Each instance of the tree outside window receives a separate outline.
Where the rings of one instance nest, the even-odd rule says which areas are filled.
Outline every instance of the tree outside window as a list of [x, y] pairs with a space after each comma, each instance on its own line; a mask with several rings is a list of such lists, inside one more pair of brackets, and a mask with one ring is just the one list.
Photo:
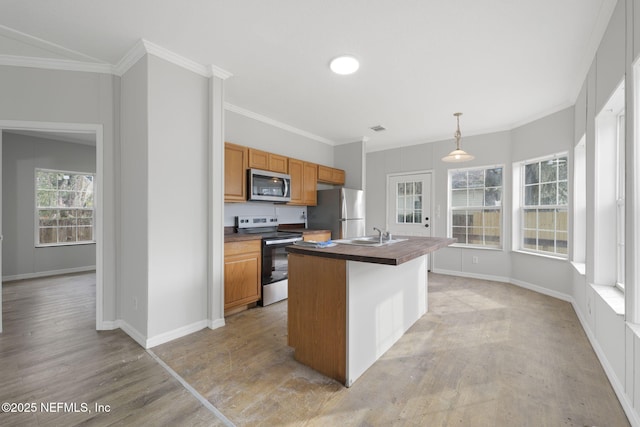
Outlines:
[[524, 164], [523, 173], [524, 188], [522, 213], [523, 217], [522, 249], [538, 252], [567, 256], [568, 252], [567, 244], [568, 236], [568, 193], [567, 156], [551, 158]]
[[36, 169], [35, 173], [36, 189], [36, 214], [37, 224], [35, 237], [37, 246], [47, 246], [89, 243], [94, 243], [94, 192], [95, 176], [91, 174], [41, 169]]

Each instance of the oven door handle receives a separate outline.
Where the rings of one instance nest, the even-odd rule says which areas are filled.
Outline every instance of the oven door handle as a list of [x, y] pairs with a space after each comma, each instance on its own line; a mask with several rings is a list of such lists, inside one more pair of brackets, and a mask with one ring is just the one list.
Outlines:
[[287, 239], [269, 240], [265, 240], [264, 243], [267, 246], [272, 245], [293, 243], [301, 240], [303, 239], [299, 237], [295, 237], [293, 238]]

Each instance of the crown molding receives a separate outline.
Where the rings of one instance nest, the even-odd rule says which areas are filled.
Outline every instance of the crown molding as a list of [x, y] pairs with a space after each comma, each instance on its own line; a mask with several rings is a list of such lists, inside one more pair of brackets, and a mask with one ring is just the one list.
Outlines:
[[122, 76], [137, 62], [145, 55], [148, 54], [144, 44], [144, 40], [140, 39], [136, 43], [120, 60], [114, 67], [114, 74], [118, 76]]
[[333, 146], [337, 145], [336, 142], [300, 129], [294, 127], [262, 115], [227, 102], [224, 105], [225, 110], [233, 112], [244, 116], [270, 125], [295, 134], [320, 142]]
[[121, 76], [139, 60], [146, 54], [151, 54], [207, 78], [214, 76], [224, 79], [230, 78], [233, 74], [215, 65], [205, 66], [149, 41], [141, 38], [123, 57], [114, 68], [116, 75]]
[[101, 63], [84, 62], [71, 60], [47, 58], [28, 57], [9, 55], [0, 55], [0, 65], [22, 67], [71, 71], [88, 72], [95, 73], [110, 74], [114, 74], [114, 67], [109, 64]]
[[62, 46], [34, 36], [27, 34], [6, 26], [0, 24], [0, 36], [12, 39], [21, 43], [35, 47], [52, 53], [55, 55], [61, 56], [68, 60], [72, 60], [84, 63], [104, 63], [98, 59], [74, 50], [66, 48]]
[[233, 76], [233, 74], [221, 68], [211, 64], [210, 69], [210, 75], [216, 77], [226, 80], [228, 78]]

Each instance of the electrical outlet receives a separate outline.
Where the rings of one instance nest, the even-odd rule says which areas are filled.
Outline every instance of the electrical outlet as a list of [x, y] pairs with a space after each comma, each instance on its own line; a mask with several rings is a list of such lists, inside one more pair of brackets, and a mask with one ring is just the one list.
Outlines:
[[477, 256], [473, 256], [472, 259], [472, 263], [474, 264], [478, 264], [479, 262], [478, 258]]
[[136, 297], [133, 297], [132, 301], [133, 307], [133, 308], [137, 310], [138, 306], [138, 302]]

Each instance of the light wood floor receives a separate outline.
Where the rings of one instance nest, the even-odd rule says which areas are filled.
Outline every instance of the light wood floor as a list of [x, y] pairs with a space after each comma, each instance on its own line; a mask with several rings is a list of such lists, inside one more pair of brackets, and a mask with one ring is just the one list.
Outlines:
[[[286, 301], [264, 308], [257, 308], [227, 318], [227, 326], [214, 330], [204, 330], [152, 349], [164, 361], [237, 426], [299, 426], [352, 425], [363, 426], [628, 426], [628, 421], [569, 303], [505, 284], [430, 274], [429, 312], [408, 331], [405, 336], [348, 389], [293, 360], [292, 351], [286, 344]], [[218, 425], [222, 423], [193, 397], [148, 354], [121, 331], [95, 332], [93, 275], [81, 275], [4, 284], [4, 332], [0, 337], [0, 402], [94, 402], [112, 405], [110, 414], [82, 413], [0, 414], [0, 425]]]

